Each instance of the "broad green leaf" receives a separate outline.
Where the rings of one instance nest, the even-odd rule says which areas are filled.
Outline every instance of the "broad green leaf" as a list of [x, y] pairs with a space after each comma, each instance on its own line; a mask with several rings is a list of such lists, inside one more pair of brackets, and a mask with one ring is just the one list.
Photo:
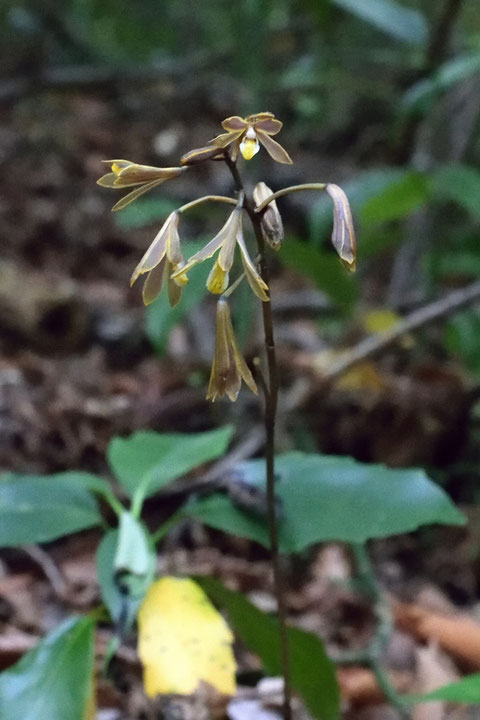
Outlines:
[[[326, 655], [322, 642], [317, 636], [296, 628], [288, 628], [288, 640], [292, 688], [301, 696], [311, 715], [319, 720], [337, 720], [339, 712], [339, 696], [334, 667]], [[195, 579], [204, 589], [216, 604], [226, 611], [230, 623], [245, 646], [259, 656], [266, 672], [276, 675], [281, 674], [281, 662], [278, 625], [278, 621], [255, 607], [242, 595], [226, 588], [220, 582], [208, 577], [196, 577]]]
[[411, 171], [405, 173], [397, 180], [388, 185], [385, 189], [369, 199], [363, 206], [361, 212], [361, 220], [365, 223], [378, 223], [400, 219], [412, 212], [427, 201], [429, 193], [428, 181], [422, 173]]
[[442, 700], [453, 703], [480, 704], [480, 673], [464, 677], [460, 680], [441, 687], [433, 691], [421, 695], [407, 696], [406, 699], [415, 702], [424, 702], [438, 700]]
[[235, 663], [232, 650], [233, 636], [224, 619], [212, 605], [199, 585], [189, 578], [164, 577], [151, 585], [138, 613], [138, 625], [139, 631], [138, 652], [144, 668], [144, 687], [148, 696], [153, 697], [160, 693], [170, 693], [189, 694], [195, 691], [201, 681], [208, 682], [222, 694], [233, 695], [235, 691]]
[[480, 54], [476, 53], [477, 54], [455, 57], [443, 64], [431, 77], [423, 79], [414, 84], [406, 93], [403, 99], [403, 105], [405, 110], [410, 111], [424, 111], [428, 110], [432, 102], [443, 92], [453, 85], [464, 80], [478, 72], [480, 69]]
[[278, 256], [281, 261], [297, 272], [308, 277], [315, 282], [318, 288], [325, 292], [336, 305], [346, 311], [350, 310], [356, 298], [356, 286], [351, 274], [347, 273], [340, 263], [336, 254], [323, 251], [308, 243], [304, 243], [289, 237], [284, 242]]
[[79, 619], [72, 618], [64, 622], [54, 631], [39, 642], [37, 646], [24, 655], [20, 661], [0, 675], [0, 719], [5, 720], [84, 720], [90, 705], [93, 691], [94, 647], [94, 624], [92, 618], [84, 617]]
[[215, 459], [225, 452], [232, 434], [232, 427], [223, 427], [215, 430], [193, 434], [161, 434], [151, 431], [140, 431], [126, 438], [116, 437], [109, 444], [107, 450], [107, 458], [112, 471], [128, 494], [132, 496], [141, 484], [146, 496], [151, 495], [167, 484], [205, 462]]
[[[119, 553], [120, 530], [111, 530], [104, 535], [97, 551], [96, 558], [97, 572], [101, 596], [113, 619], [121, 632], [128, 630], [134, 621], [140, 603], [147, 589], [153, 580], [155, 568], [155, 557], [142, 540], [141, 545], [142, 563], [145, 571], [141, 576], [126, 567], [120, 576], [116, 564], [118, 556], [122, 560], [122, 564], [125, 568], [125, 561]], [[148, 551], [147, 564], [143, 561]]]
[[480, 218], [480, 205], [479, 201], [480, 193], [480, 170], [466, 165], [456, 164], [442, 166], [433, 176], [433, 184], [432, 188], [434, 196], [440, 200], [445, 201], [445, 200], [455, 202], [476, 218]]
[[114, 562], [114, 568], [116, 573], [129, 573], [140, 578], [145, 576], [149, 571], [151, 564], [151, 555], [147, 538], [145, 531], [142, 526], [130, 513], [125, 511], [120, 517], [118, 542]]
[[[276, 461], [276, 493], [282, 504], [282, 515], [279, 525], [279, 542], [281, 551], [285, 553], [299, 552], [314, 543], [333, 540], [361, 544], [371, 538], [378, 538], [412, 531], [423, 525], [435, 523], [461, 525], [465, 520], [443, 491], [437, 486], [419, 469], [402, 470], [361, 463], [348, 459], [292, 452], [278, 457]], [[268, 547], [268, 534], [264, 523], [232, 504], [227, 496], [215, 494], [186, 505], [185, 512], [218, 529], [252, 539]], [[254, 460], [237, 467], [246, 482], [263, 487], [265, 471], [263, 461]]]
[[10, 474], [0, 479], [0, 547], [15, 546], [32, 543], [44, 543], [65, 535], [100, 524], [102, 520], [95, 500], [88, 488], [93, 489], [102, 482], [98, 479], [85, 473], [72, 473], [44, 476], [30, 476]]
[[[151, 304], [145, 308], [145, 331], [157, 354], [162, 356], [165, 352], [170, 331], [186, 317], [195, 306], [200, 304], [206, 292], [206, 281], [212, 265], [207, 262], [194, 267], [188, 274], [189, 280], [187, 284], [183, 289], [181, 299], [173, 309], [169, 305], [166, 288], [162, 289], [160, 296]], [[188, 243], [181, 246], [186, 258], [191, 257], [202, 245], [198, 243]]]
[[331, 0], [334, 4], [346, 10], [388, 34], [394, 38], [409, 43], [420, 45], [426, 42], [428, 29], [425, 19], [421, 13], [392, 0]]
[[462, 359], [469, 370], [476, 375], [480, 375], [480, 345], [479, 341], [480, 333], [480, 313], [476, 310], [472, 308], [458, 313], [447, 322], [444, 332], [445, 345], [448, 351]]

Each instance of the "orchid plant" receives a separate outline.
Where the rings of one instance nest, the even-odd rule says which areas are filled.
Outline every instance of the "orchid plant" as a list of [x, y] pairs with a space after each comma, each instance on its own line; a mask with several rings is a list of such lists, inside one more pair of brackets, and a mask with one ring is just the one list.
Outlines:
[[[227, 299], [242, 281], [246, 281], [262, 307], [267, 368], [266, 378], [262, 376], [259, 363], [255, 370], [265, 398], [266, 456], [266, 485], [269, 531], [275, 589], [277, 599], [283, 674], [285, 683], [284, 704], [284, 719], [291, 718], [288, 649], [281, 576], [278, 558], [278, 539], [275, 494], [274, 450], [278, 384], [270, 290], [270, 278], [266, 252], [266, 245], [278, 252], [283, 240], [283, 224], [276, 202], [281, 196], [300, 191], [325, 191], [333, 202], [333, 223], [332, 242], [344, 266], [351, 271], [355, 270], [356, 250], [355, 235], [350, 207], [344, 191], [337, 185], [329, 183], [313, 183], [294, 185], [272, 192], [264, 182], [258, 182], [251, 195], [246, 192], [238, 166], [239, 155], [248, 161], [256, 155], [262, 145], [275, 162], [293, 164], [289, 154], [273, 137], [280, 132], [283, 124], [268, 111], [244, 117], [232, 116], [222, 122], [223, 132], [212, 139], [203, 147], [194, 149], [184, 154], [178, 167], [158, 168], [123, 160], [107, 161], [111, 171], [97, 181], [102, 186], [115, 189], [134, 188], [112, 208], [117, 211], [163, 182], [174, 179], [199, 164], [212, 161], [224, 161], [232, 176], [235, 190], [234, 196], [206, 195], [181, 206], [169, 215], [132, 274], [131, 285], [144, 274], [143, 301], [148, 304], [154, 301], [166, 282], [171, 307], [179, 301], [183, 289], [196, 265], [214, 258], [206, 284], [209, 292], [217, 296], [215, 344], [207, 398], [213, 401], [226, 395], [232, 401], [237, 400], [242, 380], [253, 393], [258, 394], [257, 383], [236, 342]], [[200, 204], [209, 202], [223, 203], [233, 207], [222, 228], [206, 245], [189, 258], [184, 258], [178, 229], [182, 215]], [[245, 215], [250, 222], [256, 241], [256, 249], [253, 255], [249, 253], [243, 230]], [[237, 246], [241, 261], [241, 270], [232, 281], [231, 277]]]

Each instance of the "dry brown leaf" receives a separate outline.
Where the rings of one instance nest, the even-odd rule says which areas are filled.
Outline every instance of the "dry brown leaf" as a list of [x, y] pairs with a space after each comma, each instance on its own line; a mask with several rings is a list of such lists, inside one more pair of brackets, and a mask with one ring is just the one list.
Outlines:
[[[337, 678], [342, 698], [352, 705], [359, 706], [381, 703], [384, 699], [373, 672], [365, 668], [359, 667], [342, 667], [337, 669]], [[410, 691], [412, 682], [412, 677], [410, 673], [394, 671], [388, 671], [388, 677], [391, 685], [400, 693]]]
[[412, 634], [424, 641], [436, 641], [445, 650], [469, 669], [480, 669], [480, 625], [468, 616], [459, 614], [445, 615], [434, 613], [417, 605], [399, 603], [394, 607], [395, 620], [398, 627]]

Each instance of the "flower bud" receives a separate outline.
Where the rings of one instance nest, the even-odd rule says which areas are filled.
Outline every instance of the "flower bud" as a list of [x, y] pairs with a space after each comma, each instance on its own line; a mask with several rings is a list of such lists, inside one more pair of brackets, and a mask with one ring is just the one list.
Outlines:
[[338, 185], [332, 184], [328, 184], [325, 189], [333, 201], [334, 211], [333, 231], [331, 236], [332, 242], [342, 262], [352, 273], [356, 267], [356, 242], [352, 216], [350, 206], [346, 194]]
[[[261, 227], [263, 236], [268, 245], [275, 250], [279, 250], [284, 238], [284, 234], [283, 223], [275, 199], [267, 205], [262, 215], [261, 220]], [[255, 187], [253, 192], [253, 196], [256, 206], [258, 206], [271, 195], [273, 194], [272, 190], [263, 182], [259, 182]]]

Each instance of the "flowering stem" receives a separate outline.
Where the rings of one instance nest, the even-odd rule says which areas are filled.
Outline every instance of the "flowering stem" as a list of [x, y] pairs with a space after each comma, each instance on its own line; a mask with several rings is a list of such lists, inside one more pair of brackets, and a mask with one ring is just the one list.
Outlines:
[[207, 195], [192, 201], [178, 208], [177, 213], [183, 213], [198, 205], [208, 201], [225, 203], [233, 205], [237, 204], [236, 200], [232, 198], [224, 196], [211, 195]]
[[325, 190], [327, 183], [308, 183], [306, 184], [301, 184], [287, 187], [273, 193], [263, 201], [255, 208], [255, 213], [261, 213], [268, 205], [268, 204], [280, 197], [290, 193], [302, 191], [320, 191]]
[[[262, 382], [265, 398], [265, 418], [266, 440], [265, 452], [266, 460], [266, 489], [268, 525], [275, 594], [278, 608], [279, 636], [282, 673], [284, 685], [283, 720], [291, 720], [292, 716], [288, 642], [283, 582], [280, 565], [277, 516], [276, 512], [274, 455], [275, 447], [275, 428], [278, 392], [278, 380], [271, 300], [262, 303], [265, 347], [268, 369], [268, 382]], [[245, 196], [243, 206], [251, 221], [255, 234], [258, 249], [261, 277], [269, 287], [269, 270], [265, 257], [265, 245], [260, 223], [262, 217], [256, 213], [254, 202]], [[239, 194], [244, 192], [243, 184], [236, 164], [226, 152], [225, 161], [232, 175], [236, 189]]]

